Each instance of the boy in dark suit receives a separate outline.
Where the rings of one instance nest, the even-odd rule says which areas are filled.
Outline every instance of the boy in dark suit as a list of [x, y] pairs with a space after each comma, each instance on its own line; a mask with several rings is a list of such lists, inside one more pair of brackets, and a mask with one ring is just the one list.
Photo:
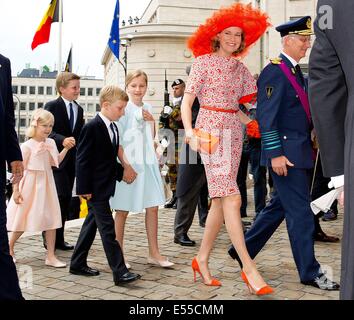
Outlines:
[[54, 176], [60, 204], [62, 220], [62, 228], [57, 229], [56, 236], [56, 248], [63, 250], [71, 250], [75, 247], [64, 241], [64, 227], [69, 213], [73, 187], [75, 176], [75, 170], [76, 150], [75, 146], [84, 123], [82, 107], [75, 101], [78, 97], [80, 92], [80, 77], [74, 73], [66, 72], [61, 72], [56, 79], [56, 89], [60, 96], [55, 100], [49, 102], [45, 105], [45, 109], [49, 111], [54, 115], [55, 121], [51, 135], [49, 137], [55, 140], [59, 152], [65, 147], [71, 147], [67, 155], [58, 168], [53, 168]]
[[99, 230], [108, 262], [112, 270], [115, 285], [140, 279], [140, 275], [129, 272], [125, 265], [121, 248], [116, 238], [112, 214], [109, 203], [110, 197], [114, 195], [116, 182], [123, 180], [128, 183], [134, 181], [136, 174], [130, 165], [126, 163], [124, 159], [120, 159], [123, 167], [117, 161], [117, 157], [119, 145], [119, 136], [118, 129], [114, 122], [124, 115], [124, 110], [128, 101], [128, 97], [126, 93], [116, 86], [109, 85], [103, 88], [100, 93], [101, 112], [91, 121], [83, 127], [78, 143], [76, 167], [76, 181], [77, 193], [87, 200], [88, 206], [88, 214], [84, 222], [71, 260], [70, 273], [79, 275], [92, 276], [97, 276], [100, 272], [87, 266], [87, 256], [96, 234], [96, 230]]

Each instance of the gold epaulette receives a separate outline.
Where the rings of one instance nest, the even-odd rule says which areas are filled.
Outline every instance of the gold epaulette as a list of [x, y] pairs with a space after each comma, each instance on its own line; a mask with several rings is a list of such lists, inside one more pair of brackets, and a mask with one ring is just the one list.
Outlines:
[[282, 58], [278, 57], [270, 59], [270, 61], [271, 63], [276, 65], [281, 64], [282, 60]]

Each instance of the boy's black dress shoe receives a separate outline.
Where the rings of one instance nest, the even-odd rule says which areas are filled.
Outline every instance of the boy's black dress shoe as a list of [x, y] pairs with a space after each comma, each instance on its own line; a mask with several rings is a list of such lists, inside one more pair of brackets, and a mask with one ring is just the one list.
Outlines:
[[87, 276], [98, 276], [100, 274], [98, 270], [91, 268], [87, 266], [83, 267], [82, 267], [78, 269], [77, 269], [70, 267], [69, 271], [71, 274]]
[[115, 285], [117, 285], [122, 284], [130, 282], [137, 280], [141, 278], [141, 275], [127, 271], [126, 273], [119, 277], [114, 279]]
[[329, 280], [323, 273], [319, 275], [314, 279], [310, 281], [301, 281], [301, 283], [306, 285], [310, 285], [317, 288], [324, 290], [331, 290], [329, 291], [339, 290], [340, 286], [339, 284], [335, 282], [330, 280]]
[[190, 239], [187, 234], [183, 234], [178, 237], [175, 237], [174, 239], [174, 243], [181, 244], [179, 245], [186, 246], [195, 246], [195, 241]]
[[237, 262], [238, 262], [241, 269], [243, 268], [243, 265], [240, 258], [239, 257], [233, 245], [231, 245], [228, 250], [228, 253], [232, 259], [237, 260]]

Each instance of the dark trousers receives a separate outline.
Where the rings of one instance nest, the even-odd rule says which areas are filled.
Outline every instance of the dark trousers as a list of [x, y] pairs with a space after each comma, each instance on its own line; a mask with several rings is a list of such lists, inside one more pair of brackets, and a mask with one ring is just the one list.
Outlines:
[[320, 266], [315, 257], [314, 252], [314, 241], [313, 237], [314, 227], [314, 223], [313, 214], [310, 207], [309, 170], [305, 169], [299, 169], [289, 168], [287, 176], [279, 176], [270, 170], [276, 190], [270, 201], [267, 205], [260, 213], [252, 226], [245, 236], [246, 245], [251, 258], [255, 257], [285, 218], [292, 251], [297, 268], [301, 281], [309, 281], [315, 278], [319, 273]]
[[[187, 234], [193, 221], [194, 216], [198, 203], [200, 197], [201, 191], [207, 185], [205, 173], [204, 173], [197, 176], [194, 184], [183, 196], [178, 198], [177, 210], [176, 211], [174, 226], [175, 237], [179, 237], [183, 234]], [[205, 223], [207, 213], [204, 212], [203, 217]], [[199, 214], [199, 222], [202, 222]]]
[[9, 253], [8, 236], [6, 226], [6, 218], [5, 195], [4, 188], [5, 187], [1, 186], [0, 199], [0, 300], [23, 300], [22, 294], [19, 286], [19, 282], [15, 264], [14, 263]]
[[199, 196], [198, 205], [198, 209], [199, 223], [201, 224], [205, 224], [208, 213], [208, 186], [206, 180], [200, 191]]
[[65, 223], [68, 219], [68, 216], [70, 208], [71, 196], [62, 196], [58, 195], [60, 207], [62, 222], [62, 227], [57, 229], [56, 232], [56, 244], [59, 245], [64, 243], [64, 235]]
[[80, 198], [77, 196], [71, 198], [70, 203], [68, 218], [67, 220], [71, 220], [78, 219], [80, 216]]
[[82, 226], [77, 243], [71, 259], [71, 268], [78, 269], [87, 266], [87, 257], [90, 249], [95, 238], [97, 229], [100, 234], [104, 249], [109, 265], [113, 272], [114, 281], [116, 280], [121, 276], [128, 271], [125, 265], [121, 248], [116, 238], [112, 214], [108, 200], [106, 201], [88, 201], [88, 214]]
[[248, 170], [248, 162], [251, 166], [249, 171], [253, 174], [254, 188], [254, 195], [255, 211], [257, 215], [265, 206], [266, 202], [267, 189], [266, 186], [266, 168], [261, 166], [260, 167], [261, 148], [261, 144], [259, 139], [252, 139], [246, 144], [245, 142], [243, 145], [243, 149], [237, 177], [237, 184], [239, 188], [241, 196], [241, 217], [247, 217], [247, 185], [246, 185]]

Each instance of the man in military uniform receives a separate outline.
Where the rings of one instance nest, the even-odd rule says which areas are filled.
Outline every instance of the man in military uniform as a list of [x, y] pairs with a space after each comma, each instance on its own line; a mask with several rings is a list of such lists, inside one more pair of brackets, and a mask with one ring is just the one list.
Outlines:
[[[167, 119], [164, 123], [160, 122], [160, 129], [163, 128], [172, 130], [174, 135], [174, 157], [167, 159], [167, 163], [168, 169], [167, 178], [170, 184], [170, 188], [172, 192], [172, 198], [165, 204], [164, 208], [171, 208], [176, 209], [177, 207], [176, 187], [177, 183], [177, 175], [179, 143], [178, 138], [178, 130], [183, 129], [183, 125], [181, 117], [181, 111], [180, 109], [185, 88], [185, 82], [181, 79], [176, 79], [171, 85], [173, 92], [173, 99], [172, 106], [167, 110], [164, 108], [163, 112], [168, 114]], [[169, 150], [173, 146], [170, 144]]]
[[[311, 138], [312, 122], [307, 93], [307, 86], [298, 63], [305, 56], [307, 51], [311, 46], [312, 25], [310, 16], [306, 16], [279, 26], [275, 29], [281, 33], [283, 50], [279, 57], [271, 60], [261, 73], [258, 81], [257, 112], [262, 141], [261, 164], [269, 167], [276, 189], [270, 202], [260, 213], [255, 222], [245, 236], [246, 245], [251, 258], [255, 257], [285, 218], [292, 251], [301, 282], [306, 285], [310, 285], [323, 290], [339, 290], [339, 285], [326, 277], [315, 257], [314, 250], [314, 218], [310, 206], [310, 185], [309, 172], [314, 165]], [[239, 260], [236, 252], [232, 246], [228, 252], [233, 258]]]

